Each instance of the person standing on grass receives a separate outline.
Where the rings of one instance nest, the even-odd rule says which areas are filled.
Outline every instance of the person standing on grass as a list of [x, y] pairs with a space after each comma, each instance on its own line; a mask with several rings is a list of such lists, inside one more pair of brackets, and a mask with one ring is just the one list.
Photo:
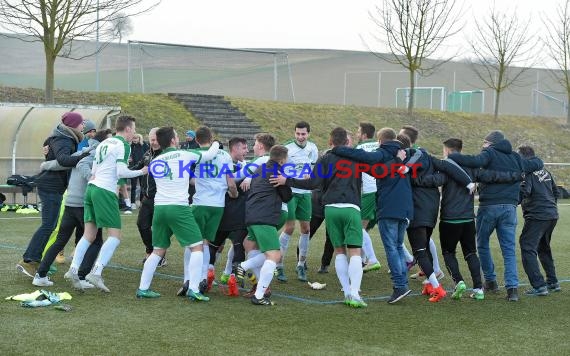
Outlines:
[[[76, 231], [76, 236], [80, 237], [83, 236], [84, 226], [84, 197], [88, 182], [91, 177], [91, 172], [93, 163], [95, 156], [95, 151], [91, 149], [91, 154], [78, 162], [77, 166], [72, 169], [66, 197], [64, 210], [56, 240], [45, 253], [34, 278], [32, 284], [41, 287], [54, 285], [47, 275], [47, 274], [58, 253], [66, 246], [74, 230]], [[94, 288], [94, 286], [85, 280], [85, 276], [89, 273], [95, 261], [103, 243], [102, 236], [102, 229], [98, 229], [95, 241], [91, 245], [87, 251], [84, 259], [78, 271], [79, 278], [83, 289]], [[111, 136], [111, 130], [101, 130], [95, 134], [94, 138], [90, 139], [90, 143], [89, 147], [93, 148], [99, 145], [99, 143]], [[54, 165], [45, 169], [53, 170], [58, 169], [56, 160], [47, 162]]]
[[[226, 193], [224, 212], [214, 239], [209, 245], [210, 251], [210, 267], [214, 266], [218, 254], [217, 251], [224, 246], [226, 239], [230, 239], [232, 244], [228, 252], [227, 262], [223, 274], [221, 275], [220, 282], [226, 285], [232, 272], [234, 262], [239, 263], [245, 261], [245, 252], [243, 243], [247, 235], [247, 230], [245, 224], [245, 204], [247, 197], [247, 192], [243, 190], [240, 186], [237, 186], [238, 198], [231, 198]], [[228, 141], [229, 153], [233, 162], [233, 168], [234, 178], [237, 171], [246, 165], [245, 156], [249, 152], [246, 138], [234, 137]]]
[[[212, 274], [215, 271], [209, 272], [210, 253], [209, 244], [214, 241], [224, 210], [226, 193], [232, 198], [237, 198], [238, 194], [237, 189], [231, 170], [233, 164], [230, 154], [220, 149], [212, 159], [203, 160], [200, 165], [195, 166], [194, 177], [196, 192], [193, 198], [192, 209], [193, 214], [202, 236], [204, 245], [203, 254], [202, 280], [200, 284], [200, 293], [205, 294], [211, 287], [207, 280], [208, 273]], [[196, 140], [200, 147], [197, 152], [207, 151], [212, 143], [212, 131], [206, 126], [199, 128], [196, 132]], [[189, 283], [189, 276], [185, 275], [183, 285], [178, 294], [183, 293]], [[190, 250], [186, 249], [184, 254], [185, 264], [189, 264]]]
[[[131, 144], [131, 155], [129, 159], [129, 163], [130, 169], [135, 169], [134, 166], [135, 165], [142, 160], [144, 153], [148, 150], [148, 146], [143, 140], [142, 134], [138, 134], [134, 135]], [[133, 210], [137, 208], [136, 202], [138, 197], [137, 196], [137, 188], [140, 184], [141, 177], [130, 178], [131, 189], [130, 194], [131, 209]]]
[[156, 193], [154, 199], [155, 204], [152, 225], [152, 237], [153, 251], [145, 261], [138, 289], [136, 293], [136, 298], [158, 298], [160, 294], [150, 289], [152, 279], [158, 265], [163, 258], [170, 245], [170, 239], [173, 234], [189, 256], [188, 263], [184, 263], [184, 274], [189, 276], [188, 298], [197, 301], [210, 301], [199, 290], [203, 262], [204, 258], [202, 236], [194, 217], [192, 210], [188, 204], [188, 186], [191, 172], [182, 170], [184, 166], [188, 166], [193, 162], [198, 165], [211, 160], [219, 153], [219, 142], [213, 142], [208, 150], [194, 151], [181, 150], [177, 149], [179, 142], [178, 136], [172, 127], [164, 127], [156, 130], [156, 138], [162, 150], [161, 154], [156, 156], [150, 163], [151, 173], [155, 175]]
[[[558, 189], [552, 176], [545, 168], [526, 175], [521, 185], [521, 204], [524, 221], [523, 229], [519, 239], [523, 267], [532, 287], [524, 293], [530, 296], [547, 296], [550, 290], [556, 292], [561, 290], [556, 274], [554, 263], [550, 246], [553, 231], [559, 218], [557, 206]], [[531, 159], [535, 157], [534, 149], [529, 146], [520, 146], [517, 152], [525, 159]], [[546, 282], [542, 276], [537, 260], [537, 256], [546, 274]]]
[[[476, 219], [477, 243], [481, 265], [485, 281], [484, 288], [486, 292], [498, 292], [499, 288], [496, 278], [494, 263], [491, 255], [490, 244], [491, 232], [496, 231], [504, 262], [504, 278], [508, 301], [518, 301], [518, 274], [517, 270], [515, 233], [517, 224], [516, 206], [519, 202], [520, 186], [518, 182], [511, 183], [492, 183], [479, 185], [479, 206]], [[447, 157], [460, 165], [472, 168], [481, 168], [499, 171], [508, 171], [529, 173], [543, 168], [543, 163], [540, 159], [524, 160], [513, 150], [511, 144], [505, 137], [503, 132], [495, 130], [490, 132], [484, 139], [482, 149], [478, 155], [465, 155], [458, 153], [452, 153]]]
[[133, 171], [129, 170], [127, 164], [130, 152], [129, 142], [135, 132], [135, 118], [130, 116], [120, 116], [116, 122], [116, 136], [105, 140], [97, 146], [92, 172], [92, 178], [89, 182], [85, 193], [84, 215], [85, 227], [84, 234], [77, 245], [70, 268], [63, 277], [69, 280], [76, 289], [83, 290], [78, 274], [78, 270], [84, 258], [86, 252], [95, 239], [98, 228], [107, 228], [108, 236], [102, 247], [97, 260], [91, 272], [86, 276], [86, 280], [105, 292], [111, 292], [105, 285], [101, 273], [112, 257], [115, 250], [119, 245], [121, 240], [121, 215], [119, 211], [116, 187], [119, 178], [133, 178], [147, 173], [148, 168], [144, 166], [141, 170]]
[[[377, 178], [377, 215], [379, 232], [383, 243], [393, 287], [393, 292], [387, 303], [394, 304], [407, 296], [412, 291], [408, 288], [407, 271], [403, 249], [403, 243], [405, 230], [413, 216], [413, 204], [410, 180], [407, 174], [403, 177], [398, 174], [386, 174], [381, 178]], [[378, 150], [372, 152], [344, 147], [336, 147], [331, 151], [336, 154], [356, 161], [373, 165], [382, 162], [400, 162], [406, 156], [406, 152], [402, 149], [403, 142], [395, 140], [383, 142]]]
[[[153, 175], [147, 173], [141, 177], [141, 189], [140, 198], [141, 202], [139, 212], [137, 218], [137, 227], [146, 250], [146, 255], [142, 261], [143, 265], [153, 251], [152, 238], [152, 225], [154, 209], [154, 200], [156, 192], [156, 184]], [[161, 154], [162, 150], [159, 145], [156, 136], [157, 127], [151, 129], [148, 135], [150, 147], [139, 162], [135, 164], [132, 168], [136, 170], [148, 165], [152, 159]], [[168, 264], [165, 255], [159, 263], [157, 267], [164, 267]]]
[[[52, 232], [56, 227], [64, 193], [67, 188], [70, 170], [64, 170], [54, 171], [44, 170], [35, 179], [38, 191], [38, 196], [42, 203], [41, 224], [30, 240], [21, 260], [16, 266], [18, 270], [29, 277], [34, 278], [38, 266], [42, 258], [42, 254]], [[74, 167], [83, 158], [89, 155], [89, 151], [76, 156], [71, 155], [77, 151], [77, 145], [83, 138], [83, 117], [78, 112], [66, 112], [61, 116], [61, 121], [46, 140], [43, 146], [49, 146], [45, 161], [56, 160], [63, 167]]]
[[[309, 190], [293, 188], [293, 198], [288, 204], [288, 220], [280, 236], [281, 256], [281, 260], [278, 264], [277, 269], [277, 279], [282, 282], [286, 282], [287, 278], [284, 271], [283, 260], [288, 249], [290, 239], [295, 229], [295, 221], [299, 219], [299, 223], [301, 232], [298, 245], [299, 249], [299, 256], [296, 269], [297, 275], [297, 279], [301, 281], [307, 281], [306, 270], [306, 258], [309, 249], [310, 233], [311, 203], [311, 193]], [[314, 143], [308, 140], [310, 136], [310, 124], [302, 120], [295, 125], [295, 139], [285, 143], [285, 148], [287, 146], [289, 163], [294, 164], [297, 175], [309, 169], [314, 165], [318, 158], [318, 148]]]
[[[436, 275], [438, 279], [442, 279], [444, 275], [441, 269], [437, 252], [437, 248], [435, 243], [431, 237], [431, 233], [428, 237], [429, 249], [425, 252], [427, 252], [428, 257], [432, 263], [433, 270]], [[403, 134], [409, 137], [411, 141], [411, 148], [416, 149], [422, 149], [417, 143], [419, 136], [419, 130], [413, 126], [405, 125], [400, 130], [399, 134]], [[437, 218], [437, 207], [435, 209], [431, 209], [427, 212], [435, 213], [435, 217], [431, 218], [430, 226], [432, 230], [435, 225], [435, 221]], [[417, 279], [421, 277], [425, 277], [425, 274], [420, 268], [419, 272], [411, 275], [410, 278]], [[435, 193], [435, 191], [433, 190], [430, 192]], [[407, 259], [407, 263], [410, 261]], [[424, 152], [428, 152], [424, 150]], [[409, 231], [408, 236], [409, 238]]]
[[[336, 253], [335, 264], [335, 269], [344, 294], [345, 304], [357, 308], [368, 306], [359, 295], [363, 273], [361, 252], [362, 240], [361, 215], [360, 211], [362, 180], [357, 170], [356, 163], [345, 159], [335, 153], [336, 149], [348, 146], [348, 137], [345, 129], [338, 127], [331, 131], [329, 143], [333, 148], [324, 154], [316, 163], [317, 171], [313, 178], [304, 180], [287, 179], [283, 176], [270, 180], [276, 184], [287, 184], [288, 186], [306, 189], [313, 189], [318, 187], [322, 189], [322, 201], [325, 208], [325, 225]], [[383, 156], [377, 161], [384, 162], [393, 159], [393, 155], [387, 151], [381, 150], [377, 152]], [[347, 177], [343, 172], [350, 172]], [[368, 153], [363, 150], [354, 150]]]
[[[367, 173], [363, 173], [362, 176], [361, 219], [363, 238], [363, 248], [364, 255], [367, 259], [366, 264], [363, 268], [364, 273], [381, 269], [381, 265], [376, 256], [372, 242], [368, 231], [373, 227], [376, 217], [376, 194], [377, 190], [376, 183], [376, 179]], [[371, 152], [377, 150], [380, 144], [377, 140], [374, 140], [375, 128], [371, 123], [360, 122], [357, 134], [358, 142], [356, 148]], [[369, 226], [370, 222], [374, 223]]]
[[[275, 146], [275, 137], [266, 133], [260, 133], [255, 136], [255, 143], [253, 147], [255, 158], [251, 163], [243, 167], [238, 175], [246, 177], [240, 185], [241, 189], [249, 193], [253, 179], [258, 168], [267, 164], [270, 158], [271, 147]], [[241, 263], [244, 270], [250, 270], [253, 275], [251, 281], [253, 285], [250, 291], [246, 292], [243, 296], [250, 299], [255, 293], [260, 276], [262, 263], [258, 263], [258, 259], [262, 257], [255, 257], [263, 254], [253, 240], [246, 238], [243, 243], [246, 256], [246, 260]], [[282, 200], [281, 207], [280, 217], [276, 227], [277, 230], [281, 229], [287, 220], [287, 203]], [[268, 288], [264, 294], [269, 296], [270, 292]], [[243, 288], [244, 283], [243, 279], [239, 281]], [[247, 199], [246, 201], [246, 210], [247, 208]], [[226, 265], [226, 273], [228, 267]]]
[[253, 174], [246, 203], [245, 223], [248, 231], [248, 239], [252, 244], [252, 251], [257, 251], [256, 255], [249, 253], [248, 260], [237, 265], [237, 279], [243, 285], [246, 269], [258, 270], [258, 281], [254, 294], [250, 297], [253, 305], [268, 306], [273, 305], [268, 292], [268, 288], [273, 278], [274, 272], [281, 256], [279, 240], [277, 227], [280, 223], [282, 211], [282, 203], [289, 201], [292, 197], [291, 189], [285, 186], [275, 187], [270, 183], [270, 175], [277, 175], [287, 161], [288, 150], [285, 146], [277, 145], [271, 148], [269, 152], [269, 161], [259, 166]]
[[[455, 284], [455, 288], [452, 295], [452, 299], [460, 299], [467, 288], [459, 269], [459, 265], [456, 256], [456, 246], [460, 243], [464, 258], [467, 263], [473, 283], [473, 291], [469, 297], [478, 300], [484, 300], [484, 292], [482, 288], [481, 269], [476, 247], [474, 212], [474, 195], [467, 191], [463, 185], [451, 179], [445, 173], [437, 172], [430, 175], [424, 175], [413, 179], [414, 186], [433, 187], [442, 186], [441, 210], [439, 228], [441, 248], [445, 264]], [[473, 182], [493, 183], [521, 181], [521, 174], [517, 172], [504, 172], [465, 168], [461, 168], [470, 176]], [[443, 154], [446, 158], [449, 154], [462, 151], [463, 144], [461, 139], [451, 138], [443, 142]]]

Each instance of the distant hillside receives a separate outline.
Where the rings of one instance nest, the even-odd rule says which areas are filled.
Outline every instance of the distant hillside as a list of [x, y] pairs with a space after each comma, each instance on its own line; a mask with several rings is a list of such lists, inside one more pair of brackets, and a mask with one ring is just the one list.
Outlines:
[[[127, 44], [111, 43], [100, 53], [100, 90], [108, 92], [128, 92], [128, 62], [131, 66], [130, 85], [132, 92], [162, 93], [172, 92], [213, 94], [273, 101], [276, 87], [278, 100], [290, 102], [305, 103], [330, 104], [345, 104], [373, 107], [380, 106], [390, 108], [405, 107], [405, 91], [400, 91], [396, 96], [396, 89], [408, 87], [408, 75], [401, 67], [379, 60], [373, 53], [352, 51], [292, 49], [268, 49], [272, 51], [287, 52], [289, 67], [282, 57], [275, 58], [271, 55], [188, 47], [169, 47], [145, 45], [132, 45], [129, 59]], [[506, 114], [563, 117], [564, 113], [564, 90], [554, 82], [548, 70], [542, 69], [530, 69], [516, 88], [507, 91], [502, 95], [501, 112]], [[2, 53], [0, 64], [0, 86], [44, 88], [44, 58], [42, 46], [38, 43], [28, 43], [0, 36], [0, 46]], [[426, 108], [437, 108], [451, 91], [484, 90], [484, 112], [491, 113], [493, 109], [493, 92], [485, 87], [479, 79], [475, 77], [469, 64], [461, 62], [448, 62], [440, 70], [428, 77], [418, 77], [417, 87], [443, 87], [446, 91], [442, 98], [439, 91], [431, 92], [426, 90], [416, 97], [416, 106]], [[95, 91], [95, 57], [91, 56], [79, 61], [61, 58], [56, 61], [56, 88], [68, 90], [85, 91]], [[78, 42], [73, 48], [81, 54], [89, 53], [95, 47], [93, 42]], [[537, 88], [543, 93], [533, 97], [533, 92]], [[480, 99], [475, 106], [472, 111], [480, 110]], [[274, 60], [278, 65], [274, 72]]]
[[[355, 133], [359, 122], [364, 121], [373, 123], [377, 129], [386, 126], [397, 129], [406, 124], [414, 125], [421, 131], [419, 143], [435, 155], [441, 155], [441, 142], [450, 137], [457, 137], [464, 140], [464, 153], [479, 153], [483, 138], [490, 130], [497, 129], [503, 130], [515, 148], [522, 144], [530, 144], [545, 162], [570, 162], [570, 130], [561, 119], [502, 116], [496, 121], [489, 115], [460, 114], [425, 110], [418, 112], [410, 119], [403, 110], [334, 105], [296, 104], [229, 97], [231, 101], [266, 131], [274, 134], [281, 143], [293, 137], [293, 127], [297, 121], [306, 120], [312, 125], [311, 140], [315, 141], [321, 150], [326, 149], [330, 131], [337, 126], [342, 126]], [[180, 104], [162, 94], [148, 94], [104, 93], [56, 91], [56, 103], [67, 103], [105, 105], [119, 105], [127, 112], [137, 117], [138, 132], [147, 132], [152, 126], [171, 125], [181, 132], [189, 128], [195, 128], [200, 124]], [[43, 98], [41, 90], [0, 87], [0, 102], [42, 102]], [[551, 168], [563, 183], [570, 185], [570, 168]]]

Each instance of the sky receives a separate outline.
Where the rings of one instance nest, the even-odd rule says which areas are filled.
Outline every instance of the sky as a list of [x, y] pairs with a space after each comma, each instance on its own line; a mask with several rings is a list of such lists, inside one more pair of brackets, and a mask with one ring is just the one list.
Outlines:
[[[136, 40], [217, 47], [242, 48], [280, 48], [333, 49], [367, 51], [369, 45], [373, 50], [380, 51], [378, 43], [372, 39], [371, 33], [375, 32], [375, 27], [369, 17], [369, 11], [374, 11], [376, 5], [381, 4], [381, 0], [288, 0], [284, 1], [262, 0], [211, 0], [205, 1], [183, 0], [162, 0], [161, 4], [149, 13], [133, 18], [134, 32], [129, 36], [129, 40]], [[496, 8], [510, 12], [516, 10], [521, 19], [530, 18], [533, 31], [538, 33], [542, 26], [541, 16], [555, 13], [556, 6], [564, 0], [496, 0], [465, 0], [462, 19], [466, 25], [465, 30], [454, 37], [448, 46], [465, 46], [468, 37], [473, 31], [473, 18], [483, 18], [494, 3]]]

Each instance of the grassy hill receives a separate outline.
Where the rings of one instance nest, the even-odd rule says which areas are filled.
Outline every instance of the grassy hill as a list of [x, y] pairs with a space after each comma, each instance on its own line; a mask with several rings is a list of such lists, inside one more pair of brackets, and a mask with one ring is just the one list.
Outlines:
[[[231, 102], [243, 111], [265, 131], [271, 132], [282, 142], [293, 137], [293, 127], [297, 121], [306, 120], [312, 125], [311, 139], [322, 149], [327, 147], [329, 133], [335, 126], [342, 126], [355, 133], [360, 121], [372, 122], [377, 128], [388, 126], [397, 129], [406, 124], [412, 124], [420, 130], [419, 144], [438, 156], [441, 154], [441, 142], [450, 137], [457, 137], [464, 140], [464, 153], [479, 153], [483, 137], [492, 129], [502, 129], [515, 148], [522, 144], [530, 144], [545, 162], [567, 162], [570, 152], [569, 128], [565, 126], [562, 119], [503, 116], [496, 120], [490, 115], [441, 112], [439, 111], [419, 110], [410, 118], [404, 110], [350, 106], [309, 104], [295, 104], [230, 97]], [[56, 103], [92, 104], [97, 105], [120, 105], [124, 111], [137, 117], [139, 132], [146, 132], [151, 126], [172, 125], [181, 132], [200, 125], [198, 121], [177, 102], [162, 94], [93, 93], [87, 92], [56, 91], [55, 97]], [[43, 102], [43, 95], [41, 90], [0, 87], [0, 102]], [[570, 184], [570, 170], [556, 167], [552, 169], [562, 183]]]

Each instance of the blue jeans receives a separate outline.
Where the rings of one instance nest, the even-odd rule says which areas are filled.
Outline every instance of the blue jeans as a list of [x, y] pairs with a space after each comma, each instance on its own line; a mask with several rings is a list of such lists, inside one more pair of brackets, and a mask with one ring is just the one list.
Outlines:
[[42, 219], [42, 223], [32, 237], [26, 250], [23, 255], [24, 262], [37, 262], [41, 261], [42, 254], [51, 234], [57, 225], [63, 194], [41, 191], [43, 190], [38, 189], [38, 194], [41, 201], [42, 207], [41, 215]]
[[408, 289], [407, 266], [406, 268], [405, 257], [402, 245], [404, 241], [404, 237], [407, 226], [406, 220], [400, 219], [378, 219], [378, 225], [379, 231], [384, 247], [389, 268], [391, 272], [391, 277], [394, 288], [403, 288]]
[[516, 246], [515, 237], [517, 222], [516, 206], [507, 204], [480, 206], [478, 210], [476, 222], [477, 234], [477, 245], [482, 269], [485, 281], [496, 281], [496, 277], [493, 260], [490, 248], [490, 237], [494, 229], [496, 231], [504, 262], [504, 279], [506, 288], [514, 288], [518, 287], [518, 279], [516, 255], [515, 250]]

